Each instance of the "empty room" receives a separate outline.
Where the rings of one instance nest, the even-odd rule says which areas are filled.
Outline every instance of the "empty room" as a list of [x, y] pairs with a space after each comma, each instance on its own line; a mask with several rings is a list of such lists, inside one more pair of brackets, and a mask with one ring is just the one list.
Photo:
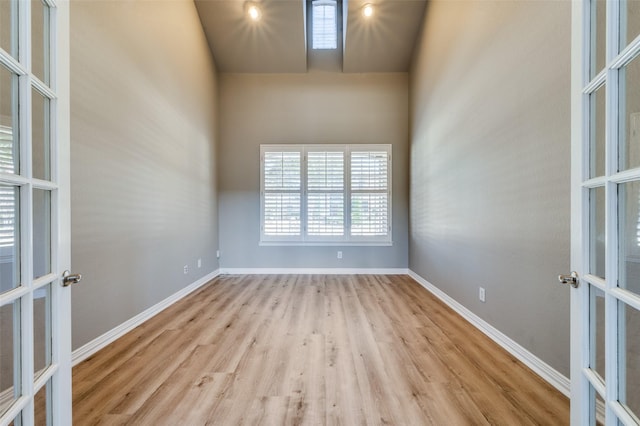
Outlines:
[[341, 425], [640, 425], [640, 85], [640, 2], [633, 0], [0, 0], [0, 425]]

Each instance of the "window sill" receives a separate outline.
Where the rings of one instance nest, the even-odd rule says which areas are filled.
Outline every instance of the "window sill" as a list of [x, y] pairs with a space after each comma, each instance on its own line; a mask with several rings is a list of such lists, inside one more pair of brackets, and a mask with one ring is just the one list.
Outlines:
[[300, 241], [260, 241], [258, 246], [306, 246], [315, 247], [319, 246], [330, 247], [358, 246], [367, 247], [372, 247], [393, 246], [393, 241], [374, 241], [370, 242], [358, 241], [348, 241], [350, 242], [340, 241], [323, 242], [317, 241], [308, 241], [304, 242]]

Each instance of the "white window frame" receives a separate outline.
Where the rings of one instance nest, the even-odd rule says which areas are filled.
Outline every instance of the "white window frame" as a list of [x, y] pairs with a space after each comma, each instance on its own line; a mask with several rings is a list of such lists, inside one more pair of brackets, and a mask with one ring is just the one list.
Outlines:
[[[285, 145], [263, 144], [260, 148], [260, 239], [259, 244], [263, 246], [276, 245], [337, 246], [389, 246], [393, 245], [392, 229], [392, 146], [388, 144], [361, 144], [343, 145], [337, 144]], [[311, 236], [307, 234], [307, 197], [308, 193], [307, 170], [307, 156], [308, 152], [344, 152], [344, 236]], [[374, 151], [382, 151], [387, 153], [387, 192], [388, 196], [387, 215], [387, 234], [383, 236], [351, 236], [351, 193], [361, 193], [366, 191], [351, 191], [351, 152], [370, 152]], [[279, 236], [265, 235], [265, 213], [264, 160], [266, 152], [301, 152], [301, 183], [300, 194], [301, 204], [300, 208], [301, 232], [299, 236]]]

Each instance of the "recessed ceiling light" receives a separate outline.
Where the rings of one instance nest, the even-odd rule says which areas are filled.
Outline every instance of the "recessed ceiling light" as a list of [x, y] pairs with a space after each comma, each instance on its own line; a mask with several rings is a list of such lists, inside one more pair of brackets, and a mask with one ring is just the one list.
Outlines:
[[247, 5], [247, 13], [250, 19], [254, 21], [260, 20], [261, 16], [261, 11], [259, 7], [255, 4], [251, 3]]
[[367, 18], [371, 17], [373, 14], [374, 10], [372, 5], [370, 4], [365, 4], [362, 10], [363, 15]]

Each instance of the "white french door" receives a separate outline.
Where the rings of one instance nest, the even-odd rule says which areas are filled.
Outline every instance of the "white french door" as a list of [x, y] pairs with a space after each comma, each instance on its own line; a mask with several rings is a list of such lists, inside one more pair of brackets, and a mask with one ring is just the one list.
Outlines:
[[640, 165], [640, 2], [636, 0], [578, 0], [573, 2], [572, 27], [572, 222], [571, 227], [572, 243], [571, 264], [580, 276], [578, 285], [571, 293], [571, 421], [572, 425], [640, 425]]
[[0, 425], [71, 424], [70, 329], [70, 290], [62, 285], [62, 272], [70, 265], [69, 218], [69, 22], [68, 3], [54, 0], [0, 0]]

